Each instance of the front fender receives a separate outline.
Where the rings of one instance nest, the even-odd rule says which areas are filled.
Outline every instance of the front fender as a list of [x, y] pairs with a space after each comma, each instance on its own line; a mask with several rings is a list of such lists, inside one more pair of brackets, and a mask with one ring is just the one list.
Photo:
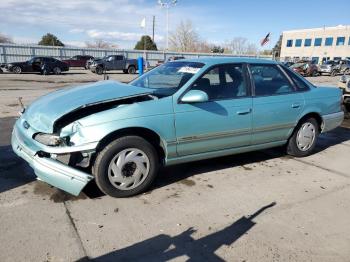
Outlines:
[[159, 136], [165, 151], [167, 157], [171, 157], [176, 155], [176, 138], [174, 126], [174, 116], [171, 114], [162, 115], [156, 115], [138, 118], [134, 118], [112, 121], [96, 125], [81, 127], [79, 134], [81, 143], [98, 143], [111, 134], [119, 130], [125, 129], [136, 128], [140, 128], [147, 129], [155, 133]]

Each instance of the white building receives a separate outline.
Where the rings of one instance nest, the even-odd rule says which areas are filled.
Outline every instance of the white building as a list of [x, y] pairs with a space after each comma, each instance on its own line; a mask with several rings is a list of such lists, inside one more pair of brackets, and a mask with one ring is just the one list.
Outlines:
[[327, 60], [350, 59], [350, 26], [339, 25], [334, 27], [325, 27], [319, 28], [284, 31], [282, 34], [282, 40], [280, 57], [282, 62], [283, 61], [312, 60], [316, 61], [317, 63], [321, 63]]

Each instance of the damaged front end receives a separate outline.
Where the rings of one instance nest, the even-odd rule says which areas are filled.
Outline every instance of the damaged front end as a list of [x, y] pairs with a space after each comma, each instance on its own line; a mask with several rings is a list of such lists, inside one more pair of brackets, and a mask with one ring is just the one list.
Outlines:
[[[132, 96], [95, 102], [83, 105], [76, 108], [67, 113], [63, 114], [52, 122], [52, 127], [47, 127], [45, 131], [51, 129], [52, 133], [43, 132], [35, 126], [31, 126], [30, 120], [34, 117], [26, 112], [17, 120], [13, 130], [11, 144], [15, 153], [30, 164], [38, 178], [38, 179], [74, 195], [78, 195], [88, 182], [94, 178], [91, 172], [92, 159], [94, 158], [99, 140], [98, 136], [95, 138], [90, 134], [87, 136], [84, 129], [79, 120], [91, 115], [130, 104], [154, 99], [153, 95], [145, 94], [139, 94]], [[32, 111], [31, 114], [36, 113]]]

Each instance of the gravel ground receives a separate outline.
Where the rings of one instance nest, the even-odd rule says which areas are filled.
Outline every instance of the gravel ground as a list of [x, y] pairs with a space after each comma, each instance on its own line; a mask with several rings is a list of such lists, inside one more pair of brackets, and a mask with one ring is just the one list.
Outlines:
[[[274, 149], [196, 162], [163, 169], [152, 189], [148, 192], [139, 196], [126, 199], [114, 199], [103, 195], [92, 182], [78, 197], [73, 197], [44, 183], [37, 181], [31, 169], [22, 160], [15, 156], [10, 148], [10, 133], [19, 108], [17, 97], [23, 97], [25, 104], [46, 93], [69, 86], [101, 80], [102, 77], [83, 70], [73, 70], [68, 74], [57, 76], [45, 76], [30, 74], [16, 75], [0, 74], [0, 261], [189, 261], [349, 261], [350, 253], [350, 165], [348, 160], [350, 151], [350, 120], [345, 121], [342, 126], [331, 132], [321, 135], [316, 148], [316, 153], [309, 157], [298, 159], [285, 156], [280, 150]], [[308, 79], [318, 85], [335, 86], [338, 78], [324, 76]], [[136, 76], [113, 72], [109, 77], [126, 83]]]

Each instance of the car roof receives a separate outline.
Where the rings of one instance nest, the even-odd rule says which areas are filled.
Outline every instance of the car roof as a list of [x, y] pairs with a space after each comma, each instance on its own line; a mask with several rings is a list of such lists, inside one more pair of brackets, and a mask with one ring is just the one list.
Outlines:
[[277, 62], [273, 60], [265, 59], [250, 58], [244, 57], [201, 57], [203, 58], [185, 59], [181, 60], [181, 62], [196, 62], [203, 63], [207, 65], [221, 64], [230, 63], [246, 63], [265, 64], [277, 64]]

